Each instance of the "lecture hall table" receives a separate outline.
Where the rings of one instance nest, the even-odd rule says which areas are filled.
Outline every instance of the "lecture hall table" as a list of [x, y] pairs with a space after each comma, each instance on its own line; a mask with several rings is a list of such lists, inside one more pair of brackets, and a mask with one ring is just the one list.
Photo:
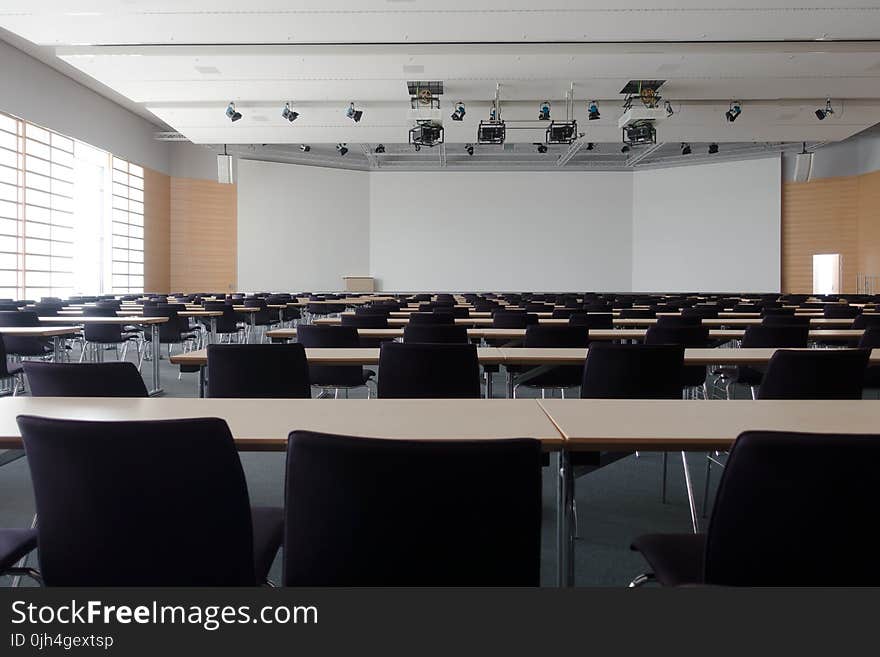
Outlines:
[[566, 439], [566, 449], [560, 452], [560, 480], [558, 498], [562, 500], [557, 539], [562, 548], [558, 563], [560, 579], [567, 587], [574, 584], [574, 538], [572, 530], [574, 479], [569, 457], [574, 451], [707, 451], [728, 449], [740, 433], [747, 430], [880, 434], [880, 405], [874, 400], [833, 401], [753, 400], [578, 400], [538, 400]]
[[72, 326], [71, 325], [50, 327], [43, 326], [29, 327], [0, 327], [0, 335], [4, 335], [24, 337], [37, 337], [46, 338], [51, 337], [53, 340], [53, 360], [56, 362], [61, 362], [64, 349], [63, 338], [70, 336], [79, 334], [81, 330], [79, 326]]

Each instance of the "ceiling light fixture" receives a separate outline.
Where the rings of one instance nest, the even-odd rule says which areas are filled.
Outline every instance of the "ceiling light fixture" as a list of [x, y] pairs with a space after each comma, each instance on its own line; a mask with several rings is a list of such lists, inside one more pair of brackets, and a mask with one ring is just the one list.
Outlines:
[[242, 114], [236, 110], [234, 102], [230, 102], [227, 107], [225, 113], [228, 118], [234, 123], [242, 118]]
[[741, 101], [731, 101], [729, 109], [725, 114], [726, 118], [729, 123], [735, 122], [742, 112], [742, 105]]
[[824, 109], [817, 109], [815, 113], [819, 121], [821, 121], [830, 116], [833, 116], [835, 113], [831, 103], [831, 98], [826, 99], [826, 105]]
[[352, 101], [346, 111], [346, 116], [350, 119], [356, 123], [360, 122], [363, 114], [363, 110], [356, 109], [354, 101], [353, 103]]
[[284, 106], [282, 113], [282, 118], [286, 119], [291, 123], [299, 117], [299, 113], [291, 109], [289, 101]]

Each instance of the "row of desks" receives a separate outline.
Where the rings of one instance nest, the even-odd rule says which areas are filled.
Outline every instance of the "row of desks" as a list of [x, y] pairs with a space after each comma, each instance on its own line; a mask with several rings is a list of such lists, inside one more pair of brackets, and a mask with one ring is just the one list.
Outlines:
[[[761, 317], [737, 317], [735, 318], [720, 318], [702, 319], [702, 325], [710, 327], [743, 327], [761, 325], [763, 321]], [[810, 317], [810, 325], [817, 327], [850, 327], [853, 322], [853, 318], [836, 318]], [[613, 325], [621, 327], [646, 327], [654, 325], [659, 321], [655, 318], [614, 318]], [[494, 320], [490, 317], [469, 317], [467, 318], [455, 318], [454, 323], [459, 325], [483, 327], [491, 327]], [[341, 317], [328, 317], [314, 320], [315, 325], [341, 325]], [[569, 319], [539, 318], [539, 323], [551, 325], [569, 325]], [[392, 317], [387, 320], [390, 327], [407, 326], [410, 320], [404, 317]]]
[[803, 432], [875, 433], [880, 425], [880, 405], [873, 401], [745, 401], [621, 400], [338, 400], [210, 399], [26, 398], [0, 399], [0, 448], [21, 449], [21, 438], [15, 418], [21, 413], [65, 419], [112, 420], [144, 420], [218, 416], [228, 423], [238, 449], [245, 451], [284, 451], [289, 433], [296, 429], [376, 438], [428, 440], [432, 441], [483, 440], [524, 437], [537, 439], [554, 457], [553, 466], [556, 470], [557, 574], [559, 585], [574, 585], [573, 532], [574, 477], [569, 454], [580, 451], [703, 451], [729, 448], [741, 432], [754, 429]]

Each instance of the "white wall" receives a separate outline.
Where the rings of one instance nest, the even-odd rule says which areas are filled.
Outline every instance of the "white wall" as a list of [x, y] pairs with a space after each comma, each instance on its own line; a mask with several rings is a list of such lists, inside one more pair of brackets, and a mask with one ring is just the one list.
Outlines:
[[361, 275], [369, 272], [369, 178], [366, 172], [242, 160], [238, 163], [238, 288], [250, 291], [298, 291], [337, 290], [342, 288], [341, 276], [347, 274]]
[[633, 290], [645, 292], [660, 291], [780, 291], [781, 235], [781, 167], [779, 157], [758, 160], [702, 165], [635, 172], [633, 188]]
[[166, 173], [170, 170], [170, 153], [167, 143], [155, 141], [152, 136], [157, 129], [154, 125], [5, 42], [0, 41], [0, 110], [74, 138], [141, 165]]
[[378, 172], [370, 173], [370, 268], [383, 290], [628, 290], [631, 284], [631, 174], [624, 172]]

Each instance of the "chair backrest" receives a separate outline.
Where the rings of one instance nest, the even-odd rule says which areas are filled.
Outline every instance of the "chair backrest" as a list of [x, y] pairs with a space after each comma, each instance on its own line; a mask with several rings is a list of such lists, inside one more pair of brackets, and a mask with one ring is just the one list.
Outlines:
[[77, 421], [21, 416], [17, 417], [31, 473], [37, 510], [40, 569], [47, 586], [203, 586], [256, 585], [250, 505], [245, 478], [229, 428], [220, 418], [129, 422]]
[[442, 325], [420, 324], [409, 324], [404, 328], [403, 337], [403, 343], [441, 343], [446, 344], [450, 343], [463, 344], [469, 343], [467, 328], [463, 325]]
[[655, 318], [655, 311], [648, 309], [641, 309], [625, 308], [620, 311], [619, 317], [622, 319], [637, 319]]
[[9, 327], [31, 327], [40, 325], [37, 313], [30, 311], [24, 311], [12, 310], [10, 311], [0, 311], [0, 326]]
[[880, 583], [875, 566], [875, 555], [867, 544], [869, 533], [864, 520], [875, 515], [879, 503], [875, 464], [880, 457], [880, 435], [805, 434], [750, 431], [741, 434], [732, 448], [721, 478], [707, 534], [704, 565], [706, 583], [711, 585], [750, 586], [869, 586]]
[[539, 578], [541, 506], [541, 455], [538, 441], [527, 439], [480, 441], [460, 440], [439, 442], [367, 439], [296, 431], [289, 436], [285, 495], [284, 586], [538, 586]]
[[31, 361], [24, 361], [23, 365], [31, 393], [34, 397], [147, 397], [148, 393], [141, 374], [133, 363], [125, 361], [98, 363], [55, 363]]
[[208, 380], [207, 397], [236, 398], [311, 398], [309, 372], [304, 347], [297, 343], [284, 344], [212, 344], [207, 347], [208, 362], [207, 369]]
[[548, 348], [586, 348], [589, 343], [589, 331], [580, 325], [558, 325], [534, 324], [526, 327], [523, 347]]
[[590, 329], [613, 329], [613, 313], [608, 313], [577, 313], [569, 316], [569, 324], [584, 327]]
[[454, 324], [454, 316], [450, 313], [418, 312], [410, 314], [408, 324], [431, 324], [435, 325], [442, 324]]
[[880, 327], [880, 314], [866, 314], [862, 313], [853, 319], [852, 328], [855, 329], [866, 329], [872, 327]]
[[0, 378], [4, 378], [10, 376], [6, 348], [4, 340], [2, 333], [0, 333]]
[[787, 315], [778, 315], [772, 314], [770, 315], [765, 315], [762, 320], [762, 325], [773, 326], [801, 326], [810, 327], [810, 317]]
[[870, 354], [868, 349], [843, 349], [821, 350], [817, 349], [791, 350], [780, 349], [771, 358], [757, 395], [757, 399], [861, 399], [864, 380]]
[[826, 304], [823, 310], [823, 316], [827, 318], [855, 318], [862, 314], [861, 308], [844, 304]]
[[719, 312], [717, 306], [701, 306], [686, 307], [681, 310], [681, 317], [715, 318], [718, 318]]
[[[308, 348], [358, 348], [362, 346], [357, 328], [349, 326], [301, 325], [297, 329], [297, 342]], [[364, 385], [363, 368], [359, 365], [349, 366], [321, 365], [309, 365], [311, 384], [329, 387], [351, 387]]]
[[476, 346], [469, 344], [448, 344], [398, 343], [386, 342], [381, 345], [380, 352], [377, 393], [379, 398], [480, 398], [479, 364]]
[[761, 313], [764, 317], [768, 316], [779, 315], [791, 317], [795, 315], [795, 308], [787, 308], [772, 306], [768, 306], [764, 305], [761, 309]]
[[380, 314], [358, 314], [354, 315], [342, 315], [341, 320], [341, 326], [346, 326], [358, 328], [373, 328], [377, 329], [388, 328], [388, 320], [386, 315]]
[[686, 347], [706, 347], [709, 340], [709, 329], [701, 325], [689, 326], [667, 326], [658, 324], [648, 328], [645, 339], [645, 345], [658, 345], [665, 344], [678, 345]]
[[662, 315], [657, 318], [656, 327], [671, 327], [675, 328], [682, 327], [698, 327], [702, 325], [702, 317], [694, 315]]
[[539, 318], [537, 314], [531, 313], [527, 313], [524, 311], [496, 311], [492, 317], [492, 328], [525, 328], [529, 325], [539, 323]]
[[741, 344], [742, 348], [807, 348], [809, 334], [809, 327], [805, 326], [771, 325], [755, 325], [746, 327]]
[[593, 342], [588, 350], [581, 389], [581, 398], [658, 399], [672, 399], [681, 398], [681, 383], [683, 371], [684, 347], [672, 345], [617, 344]]
[[860, 348], [870, 348], [868, 349], [880, 348], [880, 325], [876, 326], [872, 326], [865, 329], [859, 341], [858, 346]]

